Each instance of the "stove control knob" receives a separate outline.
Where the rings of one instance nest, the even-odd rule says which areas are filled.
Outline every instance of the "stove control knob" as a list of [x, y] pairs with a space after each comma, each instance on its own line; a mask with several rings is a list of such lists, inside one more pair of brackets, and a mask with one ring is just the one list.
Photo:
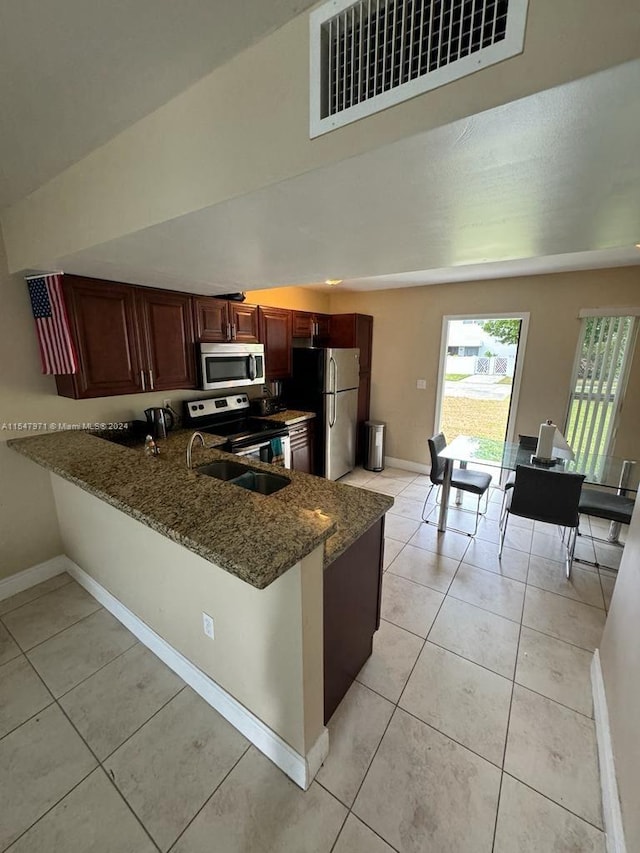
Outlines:
[[197, 406], [196, 405], [192, 405], [191, 407], [192, 411], [196, 412], [195, 411], [197, 410]]
[[204, 410], [204, 405], [202, 404], [201, 403], [198, 407], [199, 410]]

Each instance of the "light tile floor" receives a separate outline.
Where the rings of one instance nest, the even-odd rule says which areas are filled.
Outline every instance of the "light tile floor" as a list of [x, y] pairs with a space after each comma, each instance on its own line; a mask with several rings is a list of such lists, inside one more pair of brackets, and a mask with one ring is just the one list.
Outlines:
[[[501, 495], [496, 489], [475, 540], [451, 531], [443, 535], [419, 521], [429, 479], [391, 468], [379, 475], [357, 470], [342, 481], [394, 494], [396, 503], [387, 517], [382, 623], [374, 641], [374, 652], [330, 722], [331, 753], [308, 792], [303, 793], [70, 578], [64, 574], [0, 603], [0, 850], [15, 853], [145, 853], [158, 850], [179, 853], [399, 853], [604, 851], [589, 666], [598, 644], [615, 582], [615, 573], [576, 565], [572, 582], [565, 581], [553, 531], [525, 521], [513, 524], [502, 561], [497, 560], [496, 527]], [[473, 523], [466, 514], [451, 512], [455, 526]]]

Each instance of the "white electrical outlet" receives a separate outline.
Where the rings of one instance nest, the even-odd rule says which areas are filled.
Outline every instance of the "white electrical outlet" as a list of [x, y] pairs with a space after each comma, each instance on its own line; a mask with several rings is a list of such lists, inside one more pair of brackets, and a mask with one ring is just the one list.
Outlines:
[[203, 628], [205, 635], [214, 640], [214, 623], [213, 618], [209, 615], [203, 611], [202, 615], [203, 619]]
[[417, 389], [422, 390], [426, 390], [427, 386], [427, 382], [426, 379], [417, 379], [416, 384]]
[[164, 399], [163, 402], [163, 407], [166, 408], [171, 408], [171, 400], [169, 399]]

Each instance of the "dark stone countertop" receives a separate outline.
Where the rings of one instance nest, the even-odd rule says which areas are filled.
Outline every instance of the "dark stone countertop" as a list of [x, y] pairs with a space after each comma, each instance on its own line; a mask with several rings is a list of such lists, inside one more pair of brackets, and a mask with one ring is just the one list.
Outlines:
[[[284, 489], [269, 496], [251, 493], [240, 487], [186, 470], [186, 448], [192, 430], [176, 430], [160, 443], [161, 455], [158, 459], [145, 456], [143, 447], [126, 447], [87, 432], [68, 431], [13, 440], [7, 443], [16, 451], [124, 512], [259, 589], [266, 587], [320, 544], [325, 541], [325, 567], [340, 555], [393, 505], [393, 499], [388, 496], [254, 461], [248, 462], [249, 467], [286, 475], [292, 481]], [[193, 453], [194, 468], [219, 458], [245, 462], [237, 457], [214, 448], [226, 440], [207, 435], [208, 449], [196, 444]]]

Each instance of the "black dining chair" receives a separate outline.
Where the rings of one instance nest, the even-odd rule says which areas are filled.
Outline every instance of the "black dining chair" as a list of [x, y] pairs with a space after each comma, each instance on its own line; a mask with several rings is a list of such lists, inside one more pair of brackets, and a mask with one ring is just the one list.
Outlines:
[[[519, 448], [518, 457], [521, 453], [528, 452], [535, 453], [537, 447], [538, 437], [534, 436], [519, 434], [518, 439]], [[506, 480], [503, 487], [504, 492], [501, 506], [499, 526], [502, 527], [506, 512], [506, 505], [509, 490], [513, 488], [515, 481], [515, 471], [511, 471]]]
[[[627, 496], [591, 488], [582, 487], [578, 510], [580, 514], [602, 519], [606, 521], [615, 522], [626, 525], [630, 524], [635, 504], [635, 499]], [[600, 567], [596, 554], [596, 560], [592, 562], [583, 558], [576, 558], [577, 562]], [[609, 544], [608, 540], [602, 540], [591, 535], [591, 539]]]
[[515, 481], [510, 494], [502, 529], [499, 556], [502, 555], [509, 517], [513, 515], [558, 526], [563, 529], [562, 539], [566, 548], [566, 577], [570, 578], [573, 561], [580, 514], [578, 510], [584, 475], [579, 474], [559, 472], [522, 465], [517, 465]]
[[[475, 516], [475, 528], [472, 534], [462, 530], [458, 531], [470, 536], [476, 535], [480, 514], [480, 502], [483, 495], [487, 494], [487, 504], [488, 502], [488, 490], [492, 479], [490, 474], [459, 468], [454, 468], [450, 488], [471, 493], [477, 496], [478, 501]], [[440, 452], [447, 446], [445, 435], [441, 432], [428, 439], [431, 462], [430, 479], [432, 483], [424, 503], [422, 513], [422, 520], [427, 524], [431, 523], [425, 515], [428, 500], [433, 488], [442, 486], [444, 479], [445, 460], [439, 456]]]

